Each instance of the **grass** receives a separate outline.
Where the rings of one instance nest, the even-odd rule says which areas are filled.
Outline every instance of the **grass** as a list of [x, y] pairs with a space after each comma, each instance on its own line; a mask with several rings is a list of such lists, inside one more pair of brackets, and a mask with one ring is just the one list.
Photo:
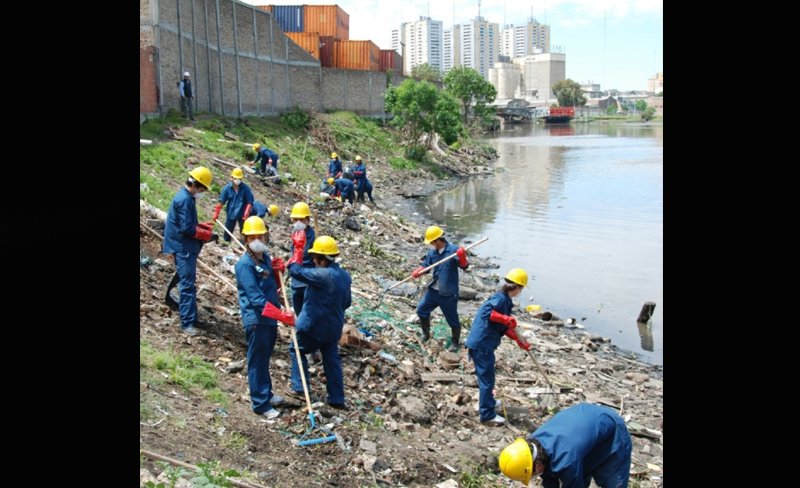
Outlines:
[[483, 467], [479, 465], [474, 465], [471, 470], [462, 472], [459, 481], [459, 488], [480, 488], [501, 487], [506, 486], [498, 479], [498, 475], [492, 474]]
[[145, 341], [140, 341], [140, 376], [142, 380], [154, 385], [171, 384], [179, 386], [188, 392], [199, 393], [210, 401], [226, 407], [228, 399], [226, 394], [217, 388], [217, 373], [213, 366], [207, 363], [200, 357], [166, 351], [158, 351]]
[[221, 443], [221, 447], [225, 448], [227, 450], [232, 450], [242, 452], [246, 449], [248, 442], [247, 437], [242, 434], [238, 432], [231, 432], [229, 435], [225, 436]]

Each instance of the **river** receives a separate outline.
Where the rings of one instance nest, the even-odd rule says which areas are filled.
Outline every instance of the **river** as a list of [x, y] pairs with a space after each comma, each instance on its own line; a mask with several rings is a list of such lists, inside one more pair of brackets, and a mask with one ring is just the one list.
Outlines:
[[[499, 152], [495, 175], [470, 179], [453, 188], [432, 194], [420, 201], [418, 210], [435, 222], [446, 225], [448, 231], [464, 234], [472, 241], [486, 235], [491, 238], [474, 251], [499, 263], [502, 275], [511, 267], [522, 267], [530, 274], [529, 284], [520, 297], [520, 305], [538, 304], [564, 319], [574, 318], [590, 332], [610, 338], [615, 345], [650, 363], [663, 364], [663, 125], [613, 123], [602, 125], [595, 122], [550, 127], [534, 124], [506, 125], [500, 133], [484, 140]], [[649, 324], [636, 324], [639, 313], [645, 301], [656, 302], [655, 312]]]

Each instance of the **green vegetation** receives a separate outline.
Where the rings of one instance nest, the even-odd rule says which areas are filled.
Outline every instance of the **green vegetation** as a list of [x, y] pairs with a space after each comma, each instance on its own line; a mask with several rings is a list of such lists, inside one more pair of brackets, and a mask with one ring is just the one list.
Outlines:
[[[217, 373], [213, 366], [207, 363], [200, 357], [166, 351], [155, 350], [148, 342], [141, 340], [140, 345], [140, 377], [142, 381], [158, 386], [166, 383], [177, 385], [189, 392], [199, 393], [210, 401], [226, 406], [228, 400], [226, 395], [217, 388]], [[140, 416], [142, 413], [142, 407], [140, 407]]]
[[[494, 101], [497, 93], [495, 87], [481, 76], [478, 72], [471, 68], [462, 66], [449, 71], [444, 78], [443, 82], [448, 92], [461, 101], [463, 120], [464, 125], [468, 125], [469, 114], [472, 113], [474, 119], [483, 121], [487, 113], [486, 106]], [[473, 106], [472, 110], [469, 108]]]
[[284, 124], [291, 129], [300, 130], [308, 129], [311, 119], [309, 113], [296, 106], [292, 108], [292, 109], [281, 114], [281, 119]]
[[641, 119], [645, 122], [650, 120], [654, 117], [655, 113], [655, 108], [650, 106], [646, 106], [641, 112]]
[[581, 106], [585, 105], [587, 101], [579, 84], [571, 79], [567, 79], [557, 82], [552, 88], [553, 92], [558, 100], [560, 106]]
[[438, 69], [431, 66], [427, 63], [423, 63], [423, 64], [413, 67], [411, 72], [410, 77], [421, 81], [441, 81], [442, 77], [440, 72]]
[[643, 112], [647, 107], [648, 106], [646, 101], [644, 100], [637, 100], [634, 105], [637, 112]]
[[475, 465], [471, 470], [462, 472], [459, 482], [459, 486], [462, 488], [488, 488], [501, 487], [506, 485], [498, 478], [497, 474], [493, 474], [480, 465]]
[[197, 476], [190, 480], [194, 487], [199, 488], [227, 488], [233, 486], [228, 477], [241, 477], [240, 473], [232, 469], [222, 470], [219, 460], [208, 463], [202, 463], [198, 464], [199, 471]]

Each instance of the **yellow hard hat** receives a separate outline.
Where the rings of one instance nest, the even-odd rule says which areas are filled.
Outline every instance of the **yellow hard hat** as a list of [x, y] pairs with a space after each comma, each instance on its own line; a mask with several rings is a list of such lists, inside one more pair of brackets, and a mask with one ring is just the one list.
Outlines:
[[338, 247], [336, 241], [332, 237], [328, 236], [321, 236], [316, 238], [312, 247], [308, 251], [309, 254], [334, 255], [338, 255], [339, 253]]
[[443, 235], [444, 231], [440, 227], [436, 226], [431, 226], [426, 229], [425, 234], [425, 241], [424, 239], [425, 244], [429, 244]]
[[356, 161], [361, 161], [362, 159], [360, 155], [357, 155], [355, 158]]
[[499, 457], [499, 466], [504, 475], [513, 480], [521, 482], [527, 486], [533, 474], [533, 461], [530, 447], [525, 439], [521, 438], [517, 438], [513, 443], [504, 448]]
[[261, 235], [266, 233], [267, 229], [263, 219], [257, 216], [252, 216], [246, 219], [242, 228], [242, 234], [247, 235]]
[[304, 202], [297, 202], [292, 208], [290, 216], [292, 218], [305, 218], [310, 216], [310, 209], [308, 205]]
[[257, 144], [253, 144], [252, 148], [254, 151], [258, 151], [261, 146], [259, 145], [261, 144], [255, 143]]
[[338, 157], [337, 153], [333, 152], [332, 154], [331, 152], [331, 158], [336, 159]]
[[329, 185], [330, 185], [334, 183], [334, 178], [330, 177], [326, 180]]
[[212, 178], [212, 174], [209, 169], [201, 166], [195, 168], [189, 173], [191, 177], [202, 185], [207, 189], [210, 189]]
[[231, 176], [232, 177], [236, 179], [242, 179], [244, 175], [242, 169], [237, 167], [232, 171]]
[[528, 280], [528, 274], [524, 269], [520, 268], [514, 268], [509, 271], [505, 277], [505, 279], [524, 287], [527, 286]]
[[270, 215], [273, 216], [273, 217], [278, 215], [279, 211], [279, 207], [277, 205], [273, 204], [269, 206], [268, 210]]

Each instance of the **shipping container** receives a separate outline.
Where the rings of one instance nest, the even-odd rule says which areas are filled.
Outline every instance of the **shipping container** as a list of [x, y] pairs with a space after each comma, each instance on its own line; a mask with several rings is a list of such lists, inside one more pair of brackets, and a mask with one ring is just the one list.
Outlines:
[[337, 5], [304, 5], [304, 32], [317, 32], [322, 36], [331, 36], [340, 40], [349, 40], [349, 15], [342, 8]]
[[302, 5], [292, 6], [285, 5], [281, 6], [277, 5], [273, 5], [271, 10], [276, 21], [284, 32], [304, 32], [304, 8]]
[[332, 36], [319, 36], [320, 46], [319, 53], [320, 51], [320, 56], [319, 60], [322, 67], [334, 67], [334, 56], [335, 38]]
[[388, 50], [380, 49], [380, 71], [384, 72], [389, 71], [398, 72], [398, 73], [402, 71], [402, 56], [394, 50]]
[[272, 12], [272, 5], [254, 5], [254, 7], [267, 12]]
[[380, 50], [376, 44], [368, 40], [363, 41], [341, 40], [336, 40], [334, 48], [334, 67], [344, 69], [375, 71], [380, 71]]
[[314, 33], [302, 32], [285, 32], [286, 36], [288, 37], [299, 46], [318, 60], [320, 59], [320, 38], [319, 33], [313, 32]]

